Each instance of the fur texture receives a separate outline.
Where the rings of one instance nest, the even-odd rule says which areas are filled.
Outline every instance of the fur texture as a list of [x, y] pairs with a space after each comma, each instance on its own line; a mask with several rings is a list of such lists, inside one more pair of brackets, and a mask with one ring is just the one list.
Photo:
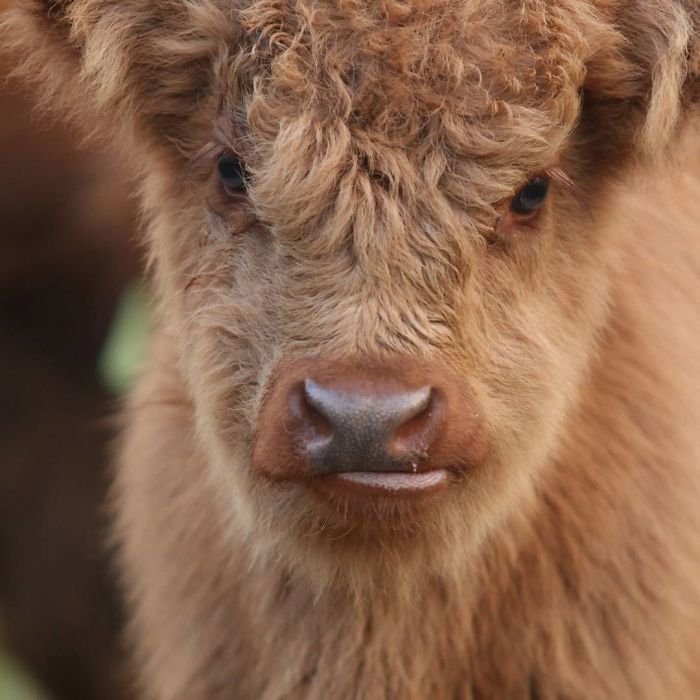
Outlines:
[[[696, 666], [700, 612], [700, 488], [699, 314], [698, 163], [689, 157], [685, 177], [644, 179], [638, 171], [672, 153], [700, 99], [699, 7], [696, 0], [454, 0], [316, 1], [310, 0], [81, 0], [50, 2], [19, 0], [6, 19], [9, 38], [25, 52], [24, 74], [41, 86], [44, 104], [114, 131], [143, 172], [143, 198], [161, 313], [148, 370], [131, 400], [116, 480], [116, 529], [144, 697], [163, 699], [273, 698], [695, 697], [700, 683]], [[250, 455], [260, 405], [280, 365], [290, 361], [359, 362], [369, 357], [400, 363], [406, 356], [444, 365], [468, 379], [488, 428], [489, 458], [418, 516], [377, 509], [372, 527], [295, 485], [280, 487], [251, 472]], [[526, 225], [508, 213], [509, 198], [536, 173], [552, 172], [553, 191], [539, 218]], [[227, 148], [239, 154], [251, 175], [246, 200], [227, 200], [214, 176], [216, 156]]]

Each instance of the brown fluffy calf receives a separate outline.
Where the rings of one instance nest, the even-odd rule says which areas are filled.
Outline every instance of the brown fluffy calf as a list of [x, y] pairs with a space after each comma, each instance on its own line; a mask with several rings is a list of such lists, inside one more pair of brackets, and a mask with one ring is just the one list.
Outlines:
[[[161, 312], [148, 369], [131, 401], [115, 487], [122, 573], [132, 605], [132, 631], [144, 697], [189, 700], [236, 698], [693, 698], [700, 687], [700, 352], [700, 237], [700, 186], [696, 161], [678, 178], [632, 176], [669, 152], [700, 98], [699, 7], [697, 0], [327, 0], [17, 0], [6, 35], [26, 51], [25, 75], [41, 84], [45, 104], [109, 129], [127, 146], [143, 173], [143, 197]], [[314, 462], [319, 442], [303, 442], [296, 420], [324, 421], [308, 407], [284, 401], [303, 385], [306, 403], [318, 404], [324, 382], [366, 394], [388, 380], [417, 392], [428, 386], [432, 409], [412, 422], [443, 420], [439, 434], [414, 452], [400, 483], [359, 461], [330, 476]], [[440, 488], [406, 487], [435, 477]]]

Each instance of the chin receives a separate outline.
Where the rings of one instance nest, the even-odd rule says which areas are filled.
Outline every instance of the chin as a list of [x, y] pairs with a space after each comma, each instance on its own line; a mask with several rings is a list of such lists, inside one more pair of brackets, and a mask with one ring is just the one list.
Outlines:
[[[246, 492], [237, 492], [234, 521], [236, 536], [245, 531], [256, 563], [281, 568], [289, 576], [302, 582], [320, 595], [330, 592], [352, 595], [357, 598], [413, 595], [429, 582], [458, 583], [464, 585], [489, 534], [497, 524], [505, 521], [515, 505], [511, 489], [502, 489], [505, 474], [495, 466], [485, 462], [479, 473], [466, 474], [461, 469], [447, 470], [445, 475], [425, 473], [425, 477], [405, 482], [399, 477], [388, 481], [362, 477], [280, 480], [250, 471]], [[513, 490], [523, 492], [517, 485]]]

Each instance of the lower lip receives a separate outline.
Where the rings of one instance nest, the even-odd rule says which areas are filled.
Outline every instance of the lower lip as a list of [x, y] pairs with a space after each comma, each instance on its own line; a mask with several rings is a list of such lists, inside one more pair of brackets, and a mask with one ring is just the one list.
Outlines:
[[446, 485], [448, 481], [448, 472], [444, 469], [439, 469], [426, 472], [415, 473], [397, 472], [347, 472], [334, 475], [332, 479], [336, 488], [342, 488], [357, 492], [390, 495], [404, 495], [423, 494], [435, 491]]

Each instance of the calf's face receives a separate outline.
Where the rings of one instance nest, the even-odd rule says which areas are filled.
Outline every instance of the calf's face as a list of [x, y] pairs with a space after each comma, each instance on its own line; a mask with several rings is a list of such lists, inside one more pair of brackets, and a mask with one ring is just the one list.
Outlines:
[[[119, 131], [142, 159], [151, 248], [162, 301], [164, 329], [173, 337], [196, 422], [196, 436], [234, 529], [250, 534], [255, 548], [319, 579], [358, 580], [374, 571], [416, 564], [422, 571], [452, 570], [510, 510], [526, 503], [553, 452], [607, 317], [613, 235], [611, 178], [632, 156], [674, 129], [683, 102], [697, 94], [691, 20], [682, 3], [646, 3], [642, 13], [593, 2], [505, 3], [489, 0], [367, 3], [344, 2], [100, 2], [79, 0], [54, 4], [52, 19], [40, 10], [45, 3], [27, 2], [16, 23], [27, 33], [41, 29], [61, 46], [64, 72], [80, 71], [101, 113], [116, 113]], [[624, 34], [631, 25], [646, 44], [640, 54]]]

